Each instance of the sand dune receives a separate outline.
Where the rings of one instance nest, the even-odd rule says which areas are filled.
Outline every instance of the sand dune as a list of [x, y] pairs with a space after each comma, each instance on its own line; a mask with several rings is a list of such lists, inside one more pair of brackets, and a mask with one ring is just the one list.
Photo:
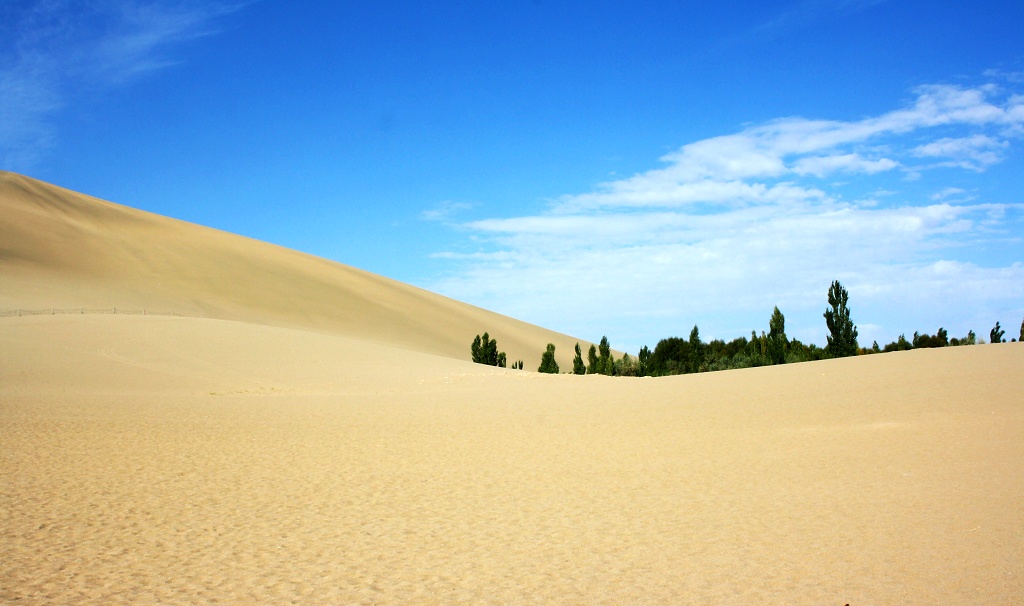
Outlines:
[[[178, 306], [209, 317], [62, 315], [0, 318], [0, 603], [679, 604], [1016, 604], [1024, 600], [1024, 344], [1005, 344], [931, 350], [661, 379], [555, 376], [480, 366], [459, 359], [460, 341], [426, 325], [443, 317], [466, 328], [476, 319], [501, 318], [381, 278], [282, 249], [88, 199], [9, 174], [0, 180], [0, 271], [2, 306]], [[295, 284], [310, 296], [332, 294], [342, 302], [311, 301], [308, 315], [289, 312], [290, 294], [249, 301], [245, 271], [264, 284]], [[530, 346], [550, 333], [505, 319]], [[334, 304], [362, 316], [359, 324], [329, 313]], [[206, 262], [218, 254], [231, 270]], [[63, 250], [69, 241], [89, 256]]]
[[5, 285], [0, 291], [0, 310], [23, 308], [127, 308], [155, 310], [292, 327], [344, 335], [467, 360], [473, 336], [488, 330], [512, 361], [523, 359], [527, 368], [536, 368], [548, 341], [556, 344], [559, 363], [571, 367], [575, 339], [344, 265], [269, 244], [103, 201], [12, 173], [0, 172], [0, 275]]

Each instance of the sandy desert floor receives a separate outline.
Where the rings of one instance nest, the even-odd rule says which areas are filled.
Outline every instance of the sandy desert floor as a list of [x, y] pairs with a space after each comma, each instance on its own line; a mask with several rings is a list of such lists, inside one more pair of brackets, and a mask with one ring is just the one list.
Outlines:
[[1024, 593], [1024, 344], [1007, 344], [908, 352], [778, 367], [657, 379], [555, 376], [498, 369], [342, 336], [221, 320], [143, 316], [56, 316], [0, 318], [0, 602], [26, 604], [130, 603], [549, 604], [1022, 604]]

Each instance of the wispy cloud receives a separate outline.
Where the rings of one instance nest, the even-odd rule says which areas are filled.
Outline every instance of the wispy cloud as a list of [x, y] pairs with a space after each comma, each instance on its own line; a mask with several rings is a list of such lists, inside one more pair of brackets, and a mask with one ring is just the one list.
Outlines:
[[963, 201], [974, 199], [966, 190], [958, 187], [946, 187], [930, 196], [929, 199], [933, 201], [948, 201], [952, 200]]
[[800, 0], [793, 3], [748, 33], [748, 38], [761, 39], [773, 39], [805, 28], [824, 20], [852, 15], [882, 3], [888, 0]]
[[999, 152], [1009, 147], [1009, 142], [1005, 140], [998, 140], [986, 135], [977, 134], [972, 136], [957, 138], [943, 138], [914, 148], [912, 152], [915, 156], [930, 158], [946, 158], [940, 165], [945, 166], [953, 166], [981, 172], [989, 166], [999, 163], [1002, 159]]
[[242, 7], [242, 3], [142, 1], [126, 0], [98, 3], [84, 3], [67, 0], [41, 0], [36, 2], [8, 4], [0, 9], [4, 42], [0, 42], [0, 167], [22, 171], [35, 163], [55, 142], [54, 116], [84, 90], [96, 91], [122, 85], [142, 75], [175, 64], [175, 50], [184, 42], [215, 32], [219, 18]]
[[461, 212], [473, 207], [469, 203], [446, 200], [441, 202], [431, 209], [425, 210], [421, 213], [421, 219], [429, 221], [448, 222], [456, 215]]
[[[643, 331], [669, 317], [706, 326], [709, 334], [732, 337], [758, 325], [749, 323], [777, 304], [793, 311], [809, 311], [832, 279], [840, 278], [862, 298], [862, 311], [907, 317], [911, 310], [893, 310], [895, 300], [902, 306], [917, 305], [915, 322], [951, 312], [938, 309], [956, 292], [956, 305], [981, 309], [1024, 298], [1024, 270], [1021, 235], [1024, 206], [1019, 198], [973, 203], [964, 189], [944, 181], [949, 175], [969, 176], [1001, 162], [1024, 121], [1020, 97], [993, 86], [967, 88], [945, 85], [920, 87], [909, 104], [892, 112], [851, 122], [786, 118], [750, 127], [733, 134], [696, 141], [662, 157], [663, 167], [599, 185], [593, 191], [556, 197], [542, 215], [476, 220], [461, 225], [479, 245], [470, 254], [444, 253], [453, 263], [453, 273], [433, 286], [441, 292], [589, 338], [611, 330], [635, 347], [652, 337]], [[1013, 264], [995, 267], [974, 251], [993, 246], [1018, 251]], [[793, 330], [800, 338], [823, 341], [818, 313], [811, 311], [806, 322], [797, 322]], [[866, 319], [880, 331], [895, 330], [894, 319]], [[912, 185], [901, 177], [910, 174], [925, 175]], [[965, 292], [964, 283], [979, 287]]]
[[1009, 71], [1001, 69], [988, 69], [983, 73], [986, 77], [998, 80], [1004, 80], [1011, 83], [1018, 84], [1024, 84], [1024, 71]]

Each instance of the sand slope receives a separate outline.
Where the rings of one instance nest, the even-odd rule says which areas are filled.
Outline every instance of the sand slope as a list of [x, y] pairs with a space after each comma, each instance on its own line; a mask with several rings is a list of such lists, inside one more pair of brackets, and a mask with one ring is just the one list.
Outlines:
[[560, 364], [571, 366], [573, 347], [578, 340], [344, 265], [269, 244], [110, 203], [12, 173], [0, 173], [0, 308], [135, 308], [287, 326], [350, 336], [468, 360], [472, 337], [488, 330], [512, 361], [523, 359], [527, 368], [536, 369], [548, 341], [556, 344]]
[[57, 315], [0, 318], [0, 604], [202, 603], [483, 604], [1019, 604], [1024, 596], [1024, 343], [894, 353], [795, 365], [657, 379], [557, 376], [492, 368], [466, 362], [464, 352], [481, 319], [534, 348], [552, 333], [340, 265], [253, 241], [120, 207], [10, 174], [0, 176], [0, 307], [143, 306], [208, 316]]

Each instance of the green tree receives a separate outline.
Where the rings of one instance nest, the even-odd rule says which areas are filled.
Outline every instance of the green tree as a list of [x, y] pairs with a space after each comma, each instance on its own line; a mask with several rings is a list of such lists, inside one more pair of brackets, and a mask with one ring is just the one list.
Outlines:
[[616, 376], [628, 376], [632, 377], [641, 376], [638, 362], [627, 354], [624, 354], [622, 359], [614, 362], [614, 370], [613, 374]]
[[483, 335], [477, 335], [474, 339], [471, 345], [472, 362], [488, 365], [502, 367], [506, 367], [506, 353], [498, 351], [496, 339], [490, 339], [489, 335], [486, 331]]
[[857, 341], [858, 332], [850, 317], [850, 311], [848, 307], [848, 293], [836, 279], [831, 285], [828, 292], [828, 303], [830, 308], [825, 311], [824, 315], [829, 333], [827, 340], [826, 351], [832, 357], [846, 357], [856, 355], [859, 347]]
[[1020, 335], [1018, 339], [1018, 342], [1024, 342], [1024, 320], [1022, 320], [1020, 331]]
[[913, 338], [913, 348], [932, 348], [945, 347], [950, 344], [947, 331], [944, 328], [940, 327], [935, 335], [921, 334], [915, 331]]
[[687, 372], [695, 373], [700, 372], [704, 361], [704, 347], [700, 338], [698, 326], [695, 324], [689, 336], [690, 354], [687, 363]]
[[885, 352], [904, 351], [913, 349], [913, 344], [906, 339], [904, 334], [900, 334], [897, 340], [886, 345], [883, 350]]
[[588, 353], [587, 374], [598, 374], [598, 363], [597, 350], [596, 346], [592, 344], [589, 349]]
[[1000, 326], [1000, 323], [997, 321], [994, 328], [990, 332], [990, 343], [999, 343], [1004, 342], [1003, 339], [1005, 332]]
[[761, 366], [769, 363], [768, 352], [768, 339], [766, 334], [762, 331], [760, 338], [756, 332], [752, 330], [750, 341], [748, 343], [748, 355], [753, 366]]
[[645, 344], [640, 350], [638, 354], [637, 372], [639, 376], [648, 376], [650, 373], [650, 364], [652, 352]]
[[578, 342], [575, 346], [575, 356], [573, 362], [573, 374], [578, 375], [582, 375], [586, 374], [587, 370], [582, 358], [582, 354], [581, 349]]
[[550, 343], [546, 346], [546, 350], [542, 355], [541, 363], [537, 371], [541, 373], [557, 374], [559, 371], [559, 367], [555, 358], [555, 345]]
[[976, 338], [975, 333], [971, 329], [966, 337], [960, 338], [954, 338], [950, 340], [950, 345], [958, 346], [971, 345], [976, 344]]
[[781, 364], [785, 363], [789, 342], [785, 333], [785, 318], [777, 306], [776, 306], [770, 319], [770, 329], [767, 340], [767, 356], [771, 364]]
[[650, 373], [656, 376], [681, 374], [685, 373], [690, 354], [690, 345], [685, 339], [678, 337], [669, 337], [659, 341], [651, 355], [649, 365]]
[[483, 358], [482, 351], [482, 340], [480, 335], [478, 333], [475, 337], [471, 345], [471, 350], [472, 362], [484, 364]]
[[491, 339], [486, 348], [486, 355], [487, 363], [494, 366], [498, 366], [501, 362], [501, 360], [504, 356], [498, 351], [496, 339]]
[[614, 361], [611, 354], [610, 343], [606, 336], [602, 336], [598, 349], [599, 351], [599, 355], [597, 363], [597, 373], [612, 376], [614, 369]]

